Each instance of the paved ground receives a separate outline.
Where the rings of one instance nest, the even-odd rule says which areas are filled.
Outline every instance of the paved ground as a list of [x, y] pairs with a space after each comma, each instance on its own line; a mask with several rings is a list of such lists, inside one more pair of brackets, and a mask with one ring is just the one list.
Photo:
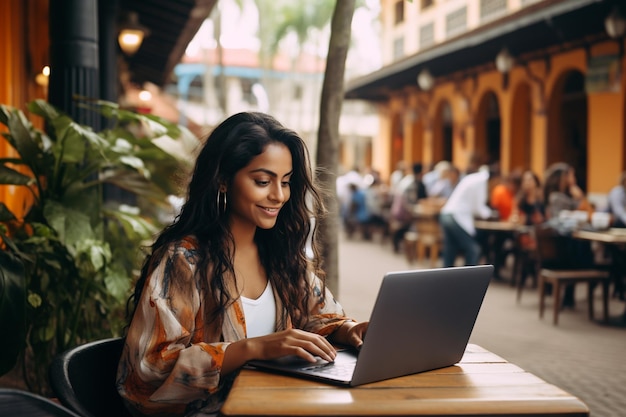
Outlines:
[[[541, 320], [538, 316], [538, 299], [536, 290], [529, 287], [523, 295], [520, 304], [516, 303], [514, 290], [508, 282], [492, 281], [470, 340], [549, 382], [577, 396], [589, 406], [592, 417], [626, 417], [626, 324], [622, 324], [618, 319], [624, 311], [625, 303], [613, 298], [610, 305], [611, 325], [605, 325], [588, 320], [585, 290], [582, 285], [578, 285], [576, 310], [565, 310], [560, 313], [558, 326], [552, 326], [551, 316], [547, 315]], [[359, 320], [368, 320], [382, 276], [387, 271], [411, 268], [426, 268], [421, 264], [409, 265], [403, 256], [392, 252], [390, 243], [382, 244], [378, 241], [364, 242], [358, 238], [348, 241], [343, 236], [340, 240], [340, 284], [338, 298], [348, 313]], [[598, 293], [596, 318], [601, 316], [601, 301]]]

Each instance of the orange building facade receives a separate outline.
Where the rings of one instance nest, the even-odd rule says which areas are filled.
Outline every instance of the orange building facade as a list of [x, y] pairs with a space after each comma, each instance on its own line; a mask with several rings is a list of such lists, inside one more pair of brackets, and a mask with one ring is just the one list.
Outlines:
[[[45, 78], [41, 78], [41, 74], [44, 67], [49, 64], [48, 6], [47, 0], [5, 0], [0, 3], [0, 39], [4, 40], [0, 53], [0, 103], [9, 106], [25, 111], [28, 102], [38, 98], [46, 98]], [[28, 204], [30, 193], [22, 187], [6, 186], [0, 185], [0, 201], [6, 204], [13, 213], [23, 214], [24, 205]], [[16, 154], [6, 141], [0, 140], [0, 158], [12, 157]], [[41, 121], [33, 118], [33, 123], [41, 128]]]
[[[389, 175], [397, 161], [434, 163], [447, 159], [464, 170], [473, 154], [480, 154], [489, 162], [499, 161], [503, 172], [530, 168], [541, 177], [551, 163], [561, 160], [575, 166], [578, 179], [590, 195], [604, 195], [617, 183], [619, 175], [626, 169], [626, 82], [623, 33], [613, 37], [607, 33], [606, 20], [609, 15], [624, 20], [620, 2], [566, 1], [545, 0], [541, 1], [401, 1], [388, 0], [380, 2], [386, 65], [381, 70], [348, 83], [346, 98], [363, 99], [377, 103], [381, 119], [379, 135], [373, 145], [374, 167]], [[452, 23], [460, 21], [459, 15], [465, 15], [464, 29], [455, 33]], [[626, 21], [617, 20], [618, 25], [626, 25]], [[420, 37], [429, 35], [429, 43]]]

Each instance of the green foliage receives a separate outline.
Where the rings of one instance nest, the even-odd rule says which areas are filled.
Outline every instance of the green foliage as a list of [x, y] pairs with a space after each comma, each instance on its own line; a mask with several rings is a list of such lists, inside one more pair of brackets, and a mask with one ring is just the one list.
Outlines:
[[12, 368], [21, 353], [25, 359], [27, 383], [33, 391], [45, 392], [47, 371], [51, 357], [73, 346], [95, 339], [121, 335], [125, 321], [125, 304], [130, 294], [134, 275], [142, 260], [139, 249], [161, 226], [154, 215], [147, 216], [137, 207], [102, 201], [103, 185], [110, 184], [136, 196], [137, 205], [166, 208], [166, 195], [178, 194], [177, 180], [172, 173], [184, 173], [187, 167], [153, 143], [152, 139], [161, 136], [180, 137], [181, 129], [157, 117], [137, 114], [107, 102], [84, 102], [84, 106], [105, 116], [113, 122], [114, 126], [99, 133], [79, 124], [44, 101], [34, 101], [28, 105], [28, 111], [45, 119], [47, 133], [35, 128], [21, 111], [0, 105], [0, 122], [9, 129], [2, 137], [20, 154], [18, 158], [0, 158], [0, 184], [26, 187], [33, 195], [34, 203], [20, 220], [0, 201], [0, 309], [2, 324], [0, 330], [5, 337], [0, 374]]

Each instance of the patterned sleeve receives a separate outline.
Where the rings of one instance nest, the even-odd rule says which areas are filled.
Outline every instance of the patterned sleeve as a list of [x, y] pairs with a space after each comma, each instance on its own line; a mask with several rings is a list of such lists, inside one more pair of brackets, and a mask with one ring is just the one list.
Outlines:
[[217, 340], [213, 343], [203, 342], [201, 291], [195, 276], [197, 255], [193, 244], [188, 241], [183, 241], [172, 246], [148, 276], [129, 329], [118, 371], [117, 389], [130, 407], [145, 415], [183, 414], [190, 409], [202, 408], [210, 403], [221, 402], [221, 389], [220, 372], [224, 354], [227, 344]]
[[329, 289], [323, 285], [320, 279], [311, 273], [312, 294], [310, 302], [310, 317], [304, 329], [305, 330], [325, 336], [331, 334], [347, 321], [355, 321], [345, 316], [343, 308], [335, 298]]

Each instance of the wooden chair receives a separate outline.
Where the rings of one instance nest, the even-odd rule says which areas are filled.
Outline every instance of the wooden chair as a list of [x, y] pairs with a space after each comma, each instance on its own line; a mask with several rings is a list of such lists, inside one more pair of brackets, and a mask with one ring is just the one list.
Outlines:
[[426, 258], [426, 251], [429, 251], [430, 266], [431, 268], [436, 266], [439, 256], [440, 249], [443, 240], [443, 236], [438, 219], [439, 212], [445, 200], [437, 198], [427, 198], [419, 202], [415, 208], [414, 213], [414, 231], [406, 233], [404, 241], [407, 259], [410, 264], [417, 259], [418, 262]]
[[559, 235], [555, 229], [541, 225], [537, 225], [534, 230], [537, 246], [537, 254], [540, 267], [539, 274], [539, 318], [543, 317], [545, 306], [546, 287], [552, 284], [553, 306], [553, 324], [557, 326], [562, 297], [561, 292], [565, 285], [570, 284], [587, 283], [588, 289], [588, 314], [592, 321], [594, 317], [594, 289], [597, 284], [602, 284], [603, 310], [604, 320], [608, 322], [608, 299], [610, 276], [608, 271], [598, 268], [577, 268], [573, 266], [576, 261], [573, 254], [569, 252], [571, 238]]
[[84, 417], [130, 417], [130, 413], [125, 407], [115, 385], [117, 369], [124, 342], [124, 338], [112, 338], [92, 342], [78, 346], [59, 355], [54, 358], [50, 368], [50, 383], [55, 394], [63, 405]]
[[433, 268], [437, 265], [440, 249], [443, 239], [442, 231], [438, 221], [437, 215], [426, 215], [424, 216], [418, 216], [415, 221], [415, 226], [417, 234], [416, 249], [418, 262], [423, 259], [426, 259], [426, 251], [429, 251], [430, 267]]
[[403, 241], [404, 250], [407, 262], [411, 264], [416, 261], [417, 257], [417, 247], [418, 237], [417, 232], [411, 231], [407, 231], [404, 236]]
[[515, 242], [512, 284], [516, 286], [516, 300], [519, 304], [521, 300], [522, 293], [526, 285], [526, 281], [529, 275], [531, 276], [533, 288], [536, 288], [538, 284], [538, 257], [535, 237], [533, 228], [523, 231], [517, 232], [514, 237]]

